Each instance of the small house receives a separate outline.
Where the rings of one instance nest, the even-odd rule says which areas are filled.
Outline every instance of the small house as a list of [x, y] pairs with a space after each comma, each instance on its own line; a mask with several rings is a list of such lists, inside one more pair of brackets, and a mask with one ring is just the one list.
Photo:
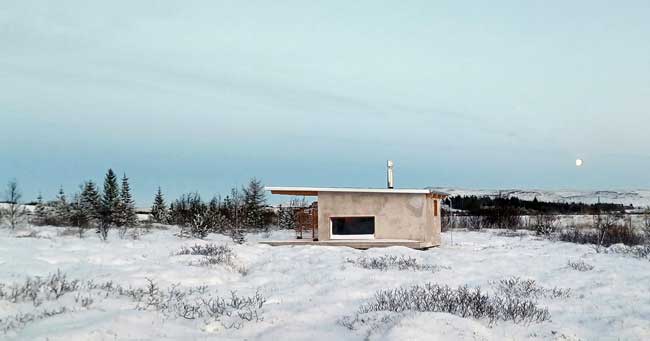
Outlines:
[[[448, 195], [429, 189], [392, 189], [392, 162], [389, 161], [388, 188], [347, 188], [325, 187], [265, 187], [271, 194], [316, 197], [317, 203], [299, 212], [298, 227], [301, 239], [277, 241], [267, 241], [262, 243], [276, 246], [283, 245], [317, 245], [346, 246], [364, 249], [373, 247], [404, 246], [419, 249], [428, 248], [441, 245], [441, 201]], [[310, 239], [304, 239], [304, 229], [311, 230]]]

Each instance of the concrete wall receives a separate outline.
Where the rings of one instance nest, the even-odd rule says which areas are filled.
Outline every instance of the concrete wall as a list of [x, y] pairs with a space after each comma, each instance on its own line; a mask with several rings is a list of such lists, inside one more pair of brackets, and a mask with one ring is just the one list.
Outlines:
[[[425, 246], [436, 246], [441, 244], [440, 229], [440, 211], [435, 217], [434, 212], [434, 200], [438, 200], [426, 194], [362, 193], [319, 192], [318, 197], [318, 236], [319, 240], [330, 240], [330, 217], [359, 216], [375, 216], [375, 239], [406, 239], [420, 241]], [[440, 210], [440, 200], [437, 208]]]

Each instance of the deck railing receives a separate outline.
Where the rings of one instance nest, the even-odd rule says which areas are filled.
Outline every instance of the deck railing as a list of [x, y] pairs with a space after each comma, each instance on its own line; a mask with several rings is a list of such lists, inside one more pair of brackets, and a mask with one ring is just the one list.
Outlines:
[[297, 209], [296, 216], [297, 223], [296, 230], [296, 235], [297, 239], [303, 239], [303, 232], [311, 230], [311, 237], [314, 241], [318, 240], [318, 210], [317, 206], [311, 206], [313, 207], [299, 208]]

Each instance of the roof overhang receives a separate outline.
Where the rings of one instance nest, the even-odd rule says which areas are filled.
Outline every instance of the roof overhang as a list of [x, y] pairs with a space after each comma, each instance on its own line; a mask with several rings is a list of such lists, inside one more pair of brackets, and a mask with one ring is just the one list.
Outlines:
[[370, 193], [393, 194], [419, 194], [430, 195], [436, 198], [446, 198], [448, 195], [442, 192], [438, 192], [430, 189], [399, 189], [377, 188], [347, 188], [325, 187], [265, 187], [265, 189], [273, 194], [285, 195], [308, 196], [317, 196], [319, 192], [351, 193]]

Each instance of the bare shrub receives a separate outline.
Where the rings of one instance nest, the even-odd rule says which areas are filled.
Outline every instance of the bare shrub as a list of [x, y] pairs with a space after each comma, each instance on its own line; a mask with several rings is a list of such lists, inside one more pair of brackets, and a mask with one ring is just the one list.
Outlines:
[[232, 261], [235, 255], [231, 248], [227, 245], [206, 244], [202, 245], [198, 244], [194, 244], [196, 245], [188, 247], [183, 246], [176, 254], [179, 255], [199, 255], [204, 256], [211, 257], [215, 259], [217, 263], [228, 263]]
[[583, 272], [590, 271], [594, 269], [594, 266], [591, 265], [581, 260], [579, 261], [573, 261], [569, 260], [566, 265], [575, 270]]
[[43, 300], [56, 300], [67, 293], [77, 291], [80, 286], [80, 281], [76, 280], [68, 280], [66, 274], [57, 269], [57, 272], [44, 278], [38, 276], [34, 277], [28, 277], [23, 283], [19, 283], [8, 286], [0, 286], [0, 299], [4, 299], [13, 303], [24, 302], [31, 302], [36, 306], [40, 305]]
[[593, 244], [607, 247], [616, 244], [621, 243], [629, 246], [646, 244], [648, 240], [645, 235], [636, 233], [630, 227], [623, 225], [607, 225], [602, 225], [597, 229], [583, 230], [585, 229], [572, 229], [563, 231], [558, 234], [558, 240], [568, 242], [583, 244]]
[[65, 227], [65, 228], [57, 230], [57, 236], [63, 237], [74, 236], [78, 236], [83, 235], [83, 233], [80, 228], [74, 227]]
[[569, 289], [563, 289], [555, 287], [550, 289], [539, 286], [535, 280], [529, 279], [524, 280], [518, 277], [509, 277], [511, 278], [503, 279], [498, 281], [490, 282], [497, 292], [502, 294], [508, 297], [512, 297], [522, 299], [556, 298], [569, 298], [571, 293]]
[[422, 264], [416, 259], [411, 257], [401, 256], [398, 257], [393, 255], [385, 255], [377, 257], [368, 257], [362, 256], [356, 259], [351, 259], [347, 258], [344, 262], [349, 263], [362, 268], [385, 271], [389, 270], [414, 271], [428, 271], [435, 272], [444, 269], [449, 269], [448, 267], [426, 264]]
[[12, 330], [18, 329], [23, 327], [29, 323], [41, 320], [58, 315], [62, 314], [68, 311], [68, 308], [64, 307], [61, 307], [53, 309], [46, 309], [32, 313], [18, 313], [12, 316], [0, 318], [0, 328], [5, 334]]
[[613, 245], [609, 247], [602, 247], [597, 245], [593, 248], [597, 253], [614, 254], [620, 254], [622, 255], [640, 259], [650, 259], [650, 245], [636, 245], [632, 246], [622, 245]]
[[560, 221], [557, 215], [551, 214], [538, 214], [532, 217], [531, 224], [535, 231], [537, 235], [544, 235], [548, 236], [556, 231]]
[[650, 240], [650, 207], [649, 207], [644, 210], [643, 214], [642, 223], [642, 229], [648, 240]]
[[246, 237], [243, 230], [244, 229], [233, 227], [229, 230], [229, 235], [231, 238], [231, 240], [237, 244], [244, 244], [246, 241]]
[[197, 244], [190, 247], [182, 247], [175, 255], [199, 255], [204, 257], [197, 264], [201, 266], [220, 265], [225, 266], [240, 273], [240, 274], [245, 275], [249, 272], [244, 266], [237, 265], [236, 256], [232, 249], [227, 245], [206, 244], [202, 245]]
[[[5, 300], [12, 303], [29, 302], [34, 302], [34, 306], [39, 306], [46, 300], [55, 301], [67, 293], [75, 292], [74, 301], [80, 307], [85, 309], [91, 306], [94, 301], [93, 296], [122, 298], [127, 298], [135, 303], [135, 309], [157, 311], [167, 317], [178, 317], [188, 319], [203, 319], [206, 323], [212, 320], [220, 323], [226, 328], [242, 328], [246, 322], [255, 322], [263, 320], [263, 307], [267, 300], [258, 290], [251, 296], [240, 295], [233, 291], [227, 296], [220, 296], [215, 293], [210, 292], [206, 286], [199, 286], [180, 290], [178, 285], [173, 285], [165, 290], [161, 288], [151, 279], [147, 279], [147, 286], [138, 288], [124, 287], [111, 281], [100, 283], [90, 281], [68, 280], [65, 273], [58, 272], [45, 278], [37, 277], [28, 277], [25, 282], [11, 285], [0, 284], [0, 300]], [[78, 308], [64, 306], [53, 310], [47, 308], [37, 312], [17, 315], [0, 319], [0, 330], [7, 331], [22, 327], [28, 323], [69, 311], [76, 311]]]
[[486, 319], [493, 323], [497, 321], [512, 321], [516, 323], [542, 322], [550, 319], [550, 314], [547, 309], [538, 307], [535, 301], [515, 296], [510, 296], [500, 293], [491, 296], [483, 292], [478, 288], [470, 288], [466, 286], [461, 286], [456, 289], [443, 285], [428, 283], [404, 288], [382, 290], [378, 291], [372, 300], [359, 308], [355, 315], [343, 317], [338, 323], [350, 329], [354, 329], [367, 324], [366, 316], [378, 312], [386, 312], [401, 313], [409, 311], [424, 312], [445, 312], [460, 316], [481, 319]]
[[528, 236], [528, 231], [504, 230], [500, 231], [498, 231], [494, 234], [501, 237], [521, 238]]
[[464, 222], [468, 230], [480, 230], [483, 228], [484, 222], [483, 224], [483, 219], [481, 216], [475, 215], [465, 216], [465, 222]]
[[235, 291], [231, 291], [229, 296], [223, 297], [208, 293], [205, 287], [198, 287], [183, 291], [173, 286], [165, 292], [158, 287], [152, 280], [148, 279], [148, 283], [145, 289], [132, 293], [125, 291], [127, 295], [137, 301], [137, 310], [154, 310], [171, 317], [178, 317], [191, 320], [198, 319], [211, 319], [220, 323], [226, 328], [242, 328], [245, 322], [258, 322], [263, 320], [263, 307], [267, 300], [258, 290], [253, 296], [240, 296]]
[[2, 219], [4, 218], [11, 229], [15, 229], [18, 225], [24, 221], [27, 214], [25, 207], [21, 204], [22, 194], [18, 187], [18, 184], [16, 180], [12, 180], [7, 183], [4, 197], [5, 201], [5, 207], [0, 207], [0, 223], [2, 223]]

